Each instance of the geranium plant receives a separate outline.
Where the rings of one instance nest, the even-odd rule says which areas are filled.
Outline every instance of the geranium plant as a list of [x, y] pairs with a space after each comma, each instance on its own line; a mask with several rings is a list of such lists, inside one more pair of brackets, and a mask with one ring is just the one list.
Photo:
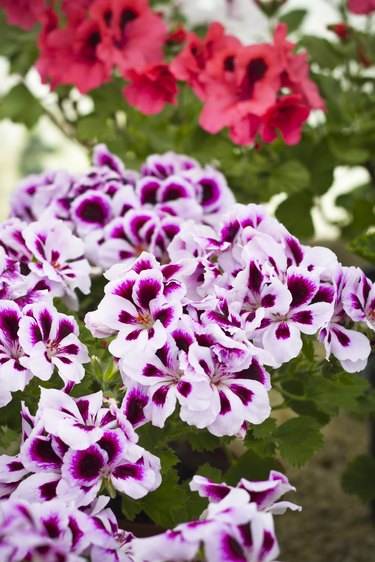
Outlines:
[[[266, 190], [244, 204], [237, 202], [231, 179], [237, 175], [250, 184], [270, 161], [301, 173], [305, 166], [293, 156], [279, 164], [285, 150], [303, 150], [302, 128], [312, 110], [329, 107], [309, 75], [308, 54], [286, 39], [286, 22], [278, 23], [271, 42], [247, 46], [215, 22], [201, 36], [178, 27], [167, 29], [181, 17], [175, 9], [163, 16], [143, 0], [109, 0], [11, 3], [0, 1], [10, 22], [29, 32], [2, 25], [15, 39], [9, 55], [15, 70], [24, 74], [35, 59], [22, 60], [17, 44], [38, 40], [36, 69], [56, 93], [56, 108], [50, 110], [32, 96], [23, 80], [4, 98], [3, 114], [16, 98], [30, 101], [29, 116], [47, 112], [66, 134], [93, 149], [92, 166], [86, 173], [73, 174], [66, 170], [43, 172], [23, 179], [12, 194], [8, 219], [0, 224], [0, 440], [0, 553], [2, 561], [93, 562], [141, 562], [187, 560], [268, 562], [280, 556], [273, 516], [301, 507], [279, 498], [294, 489], [285, 474], [287, 463], [301, 467], [324, 442], [320, 430], [341, 408], [365, 416], [374, 411], [374, 396], [361, 372], [367, 366], [375, 324], [375, 290], [372, 282], [359, 267], [343, 266], [330, 249], [307, 244], [257, 202], [281, 189], [269, 171], [264, 179]], [[78, 105], [67, 110], [74, 86], [91, 96], [96, 108], [88, 115], [81, 115]], [[356, 243], [362, 254], [371, 254], [372, 234]], [[308, 130], [317, 151], [321, 127]], [[280, 423], [275, 412], [284, 409], [294, 414]], [[264, 10], [274, 12], [282, 2], [261, 3]], [[290, 186], [290, 197], [306, 197]], [[258, 172], [246, 178], [244, 174], [254, 165]], [[157, 143], [168, 152], [154, 154]], [[198, 158], [175, 151], [186, 148]], [[24, 110], [13, 109], [16, 119]], [[212, 148], [201, 146], [209, 138]], [[329, 174], [337, 161], [330, 161]]]

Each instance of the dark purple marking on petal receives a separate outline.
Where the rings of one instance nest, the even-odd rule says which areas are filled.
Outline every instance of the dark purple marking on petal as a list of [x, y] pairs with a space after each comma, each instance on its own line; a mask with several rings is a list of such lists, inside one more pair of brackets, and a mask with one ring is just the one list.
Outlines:
[[199, 359], [199, 364], [201, 368], [202, 368], [205, 373], [205, 374], [209, 375], [211, 372], [211, 371], [206, 361], [202, 359], [200, 361]]
[[125, 339], [128, 341], [134, 341], [138, 338], [142, 331], [143, 330], [139, 329], [133, 331], [128, 334], [127, 335]]
[[286, 243], [291, 252], [296, 265], [298, 265], [302, 262], [303, 258], [303, 251], [301, 246], [296, 238], [292, 237], [287, 237], [285, 240]]
[[41, 313], [39, 319], [39, 324], [41, 328], [44, 342], [45, 341], [49, 339], [51, 329], [53, 320], [52, 316], [49, 311], [50, 310], [44, 309]]
[[72, 546], [74, 551], [74, 547], [78, 544], [79, 540], [83, 537], [84, 533], [83, 532], [80, 528], [78, 523], [76, 519], [71, 515], [70, 517], [69, 515], [69, 521], [68, 526], [72, 534]]
[[316, 291], [316, 287], [315, 283], [311, 280], [307, 278], [300, 275], [292, 275], [288, 280], [287, 284], [289, 290], [292, 295], [291, 307], [297, 307], [310, 302]]
[[109, 204], [98, 195], [92, 195], [81, 202], [76, 208], [75, 212], [78, 217], [85, 222], [92, 224], [97, 224], [103, 226], [105, 225], [110, 215], [110, 208]]
[[73, 324], [70, 320], [63, 318], [59, 320], [58, 329], [57, 327], [56, 341], [60, 342], [61, 341], [66, 337], [71, 334], [74, 333], [74, 326]]
[[280, 339], [285, 340], [290, 338], [290, 330], [288, 324], [285, 322], [281, 322], [278, 326], [275, 333], [277, 339]]
[[163, 289], [163, 293], [166, 297], [172, 294], [177, 290], [181, 289], [181, 284], [177, 281], [173, 280], [166, 283], [165, 284]]
[[143, 259], [138, 259], [136, 263], [135, 262], [131, 269], [137, 273], [141, 273], [143, 271], [153, 269], [154, 266], [150, 259], [146, 258], [141, 258]]
[[211, 205], [216, 202], [220, 199], [221, 190], [218, 184], [214, 179], [210, 178], [205, 178], [200, 180], [199, 184], [202, 188], [201, 203], [204, 207], [205, 206]]
[[252, 391], [241, 385], [233, 384], [232, 383], [229, 387], [231, 391], [239, 397], [241, 401], [245, 406], [252, 402], [252, 398], [254, 394]]
[[102, 437], [97, 443], [101, 448], [107, 452], [108, 456], [108, 462], [111, 462], [115, 457], [121, 453], [122, 449], [118, 438], [116, 434], [110, 431], [106, 431]]
[[156, 406], [160, 407], [164, 406], [170, 387], [169, 385], [163, 385], [155, 392], [154, 393], [152, 397], [152, 401]]
[[38, 324], [34, 321], [33, 322], [30, 326], [30, 338], [33, 345], [34, 345], [43, 339], [42, 334], [42, 333]]
[[152, 327], [150, 328], [149, 328], [147, 332], [148, 338], [149, 340], [153, 338], [155, 334], [155, 331], [153, 327]]
[[312, 325], [314, 319], [312, 311], [308, 310], [303, 310], [296, 313], [292, 315], [292, 320], [301, 324], [308, 325]]
[[270, 318], [263, 318], [259, 327], [259, 329], [262, 329], [268, 327], [272, 322]]
[[131, 314], [124, 310], [121, 310], [118, 316], [118, 321], [124, 324], [135, 324], [137, 323], [137, 319], [131, 315]]
[[172, 201], [183, 198], [189, 198], [190, 194], [185, 185], [179, 184], [174, 180], [167, 185], [163, 189], [162, 198], [162, 202]]
[[24, 468], [23, 464], [19, 461], [11, 461], [6, 465], [9, 472], [16, 472], [24, 469]]
[[76, 451], [71, 460], [73, 477], [80, 480], [91, 481], [95, 480], [100, 477], [101, 470], [103, 469], [105, 462], [95, 446], [91, 446], [84, 451]]
[[266, 294], [268, 295], [263, 296], [261, 300], [261, 306], [265, 308], [268, 308], [273, 307], [276, 301], [276, 295], [270, 294]]
[[61, 531], [59, 527], [59, 520], [56, 516], [52, 516], [47, 519], [43, 519], [43, 524], [46, 530], [48, 535], [51, 539], [55, 539], [59, 537], [61, 532]]
[[237, 379], [241, 379], [254, 380], [260, 382], [264, 384], [266, 380], [265, 371], [256, 358], [253, 358], [251, 363], [248, 368], [236, 373], [233, 373], [233, 378]]
[[161, 283], [158, 279], [148, 278], [146, 279], [142, 279], [139, 281], [139, 285], [137, 289], [137, 295], [140, 306], [144, 309], [148, 309], [151, 301], [157, 297], [160, 293], [162, 289]]
[[226, 225], [225, 225], [221, 232], [221, 238], [222, 242], [233, 242], [240, 229], [240, 226], [237, 220], [236, 220]]
[[35, 438], [32, 442], [31, 446], [29, 450], [29, 454], [31, 458], [34, 462], [50, 465], [56, 467], [61, 467], [61, 460], [55, 452], [51, 446], [51, 442], [40, 438]]
[[163, 266], [162, 269], [163, 276], [166, 281], [167, 281], [174, 277], [181, 269], [181, 265], [172, 263]]
[[173, 337], [179, 350], [181, 350], [187, 353], [189, 349], [189, 348], [193, 343], [194, 341], [192, 337], [187, 333], [182, 330], [176, 329], [172, 334]]
[[114, 414], [109, 410], [107, 410], [107, 411], [101, 419], [100, 422], [100, 427], [103, 427], [108, 424], [111, 423], [116, 420], [116, 418]]
[[148, 402], [148, 395], [141, 393], [137, 388], [131, 390], [126, 402], [125, 410], [125, 414], [127, 418], [134, 427], [145, 420], [144, 409]]
[[222, 546], [223, 556], [222, 560], [225, 560], [229, 562], [246, 562], [247, 558], [242, 546], [235, 538], [227, 534], [222, 538]]
[[84, 421], [87, 422], [87, 421], [89, 417], [89, 400], [79, 399], [76, 402], [77, 407]]
[[254, 293], [259, 294], [260, 292], [263, 281], [263, 275], [255, 262], [251, 262], [249, 267], [248, 286], [249, 290]]
[[152, 364], [146, 364], [143, 369], [142, 374], [143, 376], [150, 377], [165, 377], [165, 373]]
[[113, 476], [121, 479], [126, 480], [130, 478], [137, 480], [142, 480], [144, 473], [144, 468], [137, 464], [125, 464], [116, 467], [113, 471]]
[[55, 498], [57, 495], [56, 491], [59, 480], [48, 482], [47, 482], [39, 486], [39, 491], [41, 499], [46, 500], [44, 501], [49, 501]]
[[67, 365], [68, 365], [72, 364], [72, 360], [66, 357], [62, 356], [58, 356], [59, 360], [63, 363]]
[[70, 345], [63, 346], [59, 348], [59, 353], [73, 355], [78, 355], [79, 353], [79, 349], [78, 345], [74, 344], [68, 344]]
[[312, 303], [324, 302], [328, 303], [332, 303], [334, 299], [335, 293], [334, 287], [326, 285], [321, 285], [318, 290], [311, 302]]
[[347, 347], [350, 345], [351, 341], [347, 334], [346, 334], [337, 328], [333, 328], [332, 331], [336, 336], [339, 342], [343, 347]]
[[15, 342], [18, 341], [19, 317], [17, 311], [10, 309], [5, 309], [1, 311], [0, 320], [0, 329], [4, 334], [7, 340], [11, 342]]
[[206, 497], [212, 498], [219, 501], [223, 499], [228, 495], [231, 490], [232, 489], [228, 486], [223, 485], [225, 484], [218, 484], [213, 483], [205, 485], [204, 486], [204, 492]]
[[132, 301], [132, 290], [134, 286], [135, 282], [135, 280], [128, 280], [130, 279], [123, 281], [120, 283], [113, 289], [112, 294], [117, 295], [127, 300]]
[[264, 533], [262, 549], [261, 554], [262, 552], [262, 556], [270, 552], [274, 546], [275, 541], [275, 537], [268, 531], [264, 531]]
[[174, 312], [172, 307], [168, 307], [170, 308], [159, 309], [161, 310], [157, 311], [154, 317], [155, 320], [160, 320], [160, 321], [165, 328], [169, 326], [171, 323], [174, 317]]
[[187, 398], [189, 394], [190, 394], [192, 390], [192, 384], [186, 381], [180, 381], [177, 386], [177, 389], [181, 395]]
[[225, 393], [221, 390], [219, 390], [219, 395], [221, 408], [220, 411], [220, 415], [224, 415], [231, 411], [232, 410], [229, 399], [228, 398]]
[[143, 205], [147, 203], [155, 205], [157, 201], [157, 193], [160, 187], [160, 183], [155, 180], [150, 179], [147, 183], [145, 181], [141, 186], [139, 195], [141, 204]]

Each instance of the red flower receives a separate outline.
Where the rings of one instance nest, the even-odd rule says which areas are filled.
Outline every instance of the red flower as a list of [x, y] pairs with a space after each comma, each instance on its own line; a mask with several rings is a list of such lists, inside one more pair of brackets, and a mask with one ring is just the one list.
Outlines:
[[[270, 45], [265, 44], [239, 48], [235, 50], [228, 49], [218, 54], [207, 66], [207, 78], [205, 104], [200, 117], [200, 125], [209, 132], [215, 133], [225, 127], [231, 127], [237, 131], [243, 128], [240, 123], [242, 119], [248, 120], [249, 116], [255, 115], [260, 116], [276, 101], [276, 97], [280, 82], [279, 78], [281, 70], [275, 49]], [[237, 133], [232, 133], [232, 137], [238, 137]]]
[[167, 37], [166, 44], [170, 46], [179, 45], [183, 43], [187, 40], [188, 36], [188, 32], [186, 30], [183, 26], [178, 26], [177, 28], [170, 32], [169, 32]]
[[308, 106], [315, 109], [325, 109], [325, 105], [319, 93], [317, 86], [309, 77], [309, 71], [308, 56], [306, 52], [295, 54], [293, 52], [295, 44], [286, 40], [287, 30], [287, 26], [282, 23], [275, 28], [274, 35], [274, 40], [275, 46], [278, 51], [283, 66], [282, 79], [282, 86], [290, 89], [294, 93], [300, 94]]
[[95, 0], [63, 0], [62, 6], [62, 10], [71, 25], [78, 25], [85, 17], [89, 9]]
[[100, 26], [105, 37], [98, 49], [100, 59], [118, 67], [121, 73], [125, 73], [129, 68], [141, 68], [148, 64], [161, 63], [163, 59], [163, 47], [167, 37], [167, 28], [162, 18], [151, 11], [146, 0], [96, 0], [90, 11], [90, 15]]
[[45, 0], [0, 0], [0, 5], [4, 10], [10, 24], [17, 26], [25, 30], [31, 29], [35, 24], [39, 22], [45, 9]]
[[261, 137], [264, 142], [271, 142], [277, 138], [277, 130], [280, 131], [282, 137], [286, 144], [291, 145], [297, 144], [301, 138], [301, 128], [308, 118], [310, 111], [308, 107], [303, 102], [301, 96], [293, 94], [281, 98], [262, 116], [262, 124], [263, 124]]
[[350, 38], [351, 34], [351, 27], [349, 26], [344, 22], [342, 22], [335, 24], [331, 24], [327, 26], [328, 29], [336, 34], [339, 39], [344, 42], [348, 40]]
[[375, 11], [375, 0], [348, 0], [348, 10], [355, 14], [366, 15], [367, 15]]
[[43, 81], [50, 81], [52, 88], [59, 84], [74, 84], [83, 94], [110, 80], [111, 66], [98, 58], [98, 47], [103, 39], [102, 30], [97, 22], [86, 19], [76, 27], [71, 25], [59, 30], [57, 17], [51, 9], [46, 14], [43, 28], [39, 38], [40, 59], [35, 63]]
[[141, 71], [135, 70], [129, 70], [126, 74], [126, 78], [131, 79], [131, 84], [124, 88], [123, 93], [129, 104], [135, 106], [143, 113], [149, 115], [159, 113], [167, 103], [176, 104], [176, 97], [178, 92], [175, 78], [166, 64], [159, 64], [149, 66]]
[[256, 136], [259, 130], [261, 122], [260, 118], [251, 114], [246, 117], [241, 119], [235, 123], [230, 129], [229, 135], [233, 142], [239, 145], [245, 146], [253, 143]]
[[185, 47], [177, 57], [171, 62], [170, 69], [178, 80], [185, 81], [191, 86], [197, 96], [201, 99], [205, 99], [205, 93], [207, 78], [205, 71], [207, 62], [211, 60], [215, 54], [227, 49], [238, 49], [241, 45], [240, 41], [236, 38], [225, 34], [223, 26], [218, 23], [211, 24], [204, 40], [192, 33], [188, 35], [188, 42]]

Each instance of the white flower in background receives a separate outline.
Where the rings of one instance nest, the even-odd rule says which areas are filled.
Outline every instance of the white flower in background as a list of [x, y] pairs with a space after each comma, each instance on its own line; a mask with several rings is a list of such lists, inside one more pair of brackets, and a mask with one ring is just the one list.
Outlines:
[[227, 32], [236, 36], [246, 44], [270, 40], [270, 32], [267, 18], [256, 5], [254, 0], [175, 0], [175, 4], [187, 19], [188, 23], [192, 27], [203, 24], [208, 24], [214, 21], [219, 22], [223, 24]]

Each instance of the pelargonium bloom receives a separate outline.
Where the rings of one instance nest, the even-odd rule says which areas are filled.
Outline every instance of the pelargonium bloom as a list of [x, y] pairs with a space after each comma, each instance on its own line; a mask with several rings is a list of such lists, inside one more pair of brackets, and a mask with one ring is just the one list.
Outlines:
[[123, 562], [132, 562], [132, 558], [127, 554], [132, 535], [128, 533], [119, 531], [116, 520], [111, 510], [102, 508], [91, 514], [79, 510], [72, 506], [67, 507], [64, 502], [56, 499], [45, 503], [36, 503], [23, 500], [0, 501], [0, 557], [3, 562], [22, 562], [26, 560], [43, 560], [47, 562], [82, 562], [86, 560], [97, 562], [101, 560]]
[[125, 77], [132, 82], [124, 88], [123, 92], [125, 97], [129, 104], [136, 107], [143, 113], [147, 115], [157, 114], [163, 109], [167, 103], [176, 105], [177, 89], [176, 79], [166, 64], [154, 64], [140, 70], [136, 69], [130, 69], [125, 72]]
[[348, 0], [348, 10], [353, 13], [355, 14], [364, 15], [368, 15], [375, 11], [375, 1], [373, 0]]
[[87, 261], [83, 258], [84, 250], [84, 245], [83, 241], [74, 236], [66, 225], [61, 221], [52, 220], [32, 223], [24, 230], [25, 243], [37, 261], [30, 264], [30, 269], [39, 277], [48, 279], [52, 284], [54, 295], [59, 296], [65, 296], [74, 307], [77, 303], [77, 298], [73, 290], [77, 288], [85, 294], [89, 292], [91, 284], [89, 275], [90, 267]]
[[0, 303], [0, 407], [6, 405], [11, 399], [11, 393], [19, 390], [23, 390], [33, 375], [29, 368], [23, 363], [27, 356], [19, 340], [19, 330], [22, 314], [18, 305], [12, 301], [2, 300]]
[[[88, 313], [86, 317], [86, 325], [95, 333], [95, 326], [103, 326], [101, 334], [116, 333], [117, 337], [110, 343], [109, 349], [115, 356], [120, 358], [133, 351], [156, 350], [161, 348], [165, 343], [168, 335], [175, 326], [182, 313], [181, 299], [185, 292], [184, 288], [178, 281], [165, 281], [159, 265], [153, 257], [144, 252], [129, 271], [124, 274], [119, 280], [111, 282], [107, 287], [105, 296], [99, 305], [96, 311]], [[151, 263], [151, 267], [137, 273], [137, 266], [145, 262]]]

